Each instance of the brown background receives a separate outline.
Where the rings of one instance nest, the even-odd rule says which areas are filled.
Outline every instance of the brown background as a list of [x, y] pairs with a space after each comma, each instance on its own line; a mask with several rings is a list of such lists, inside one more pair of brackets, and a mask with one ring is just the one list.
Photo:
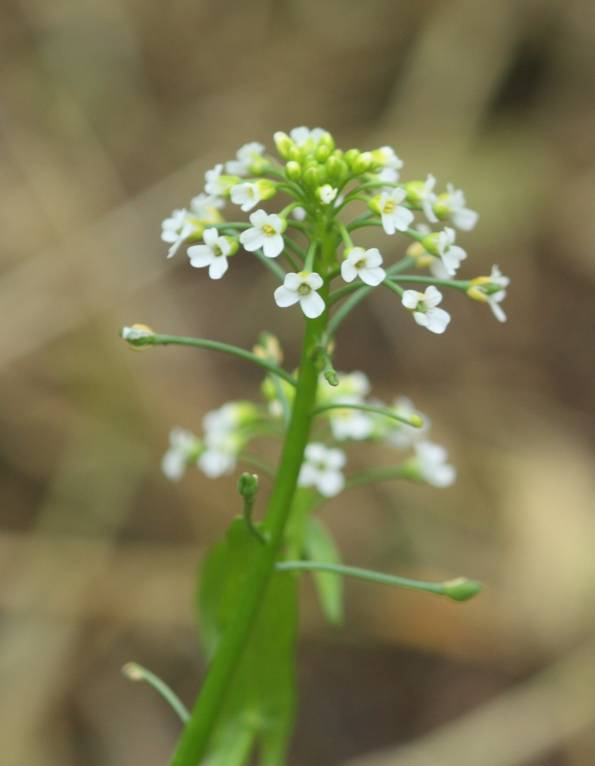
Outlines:
[[[189, 268], [183, 256], [166, 263], [159, 220], [201, 188], [203, 171], [250, 139], [268, 142], [273, 131], [301, 124], [330, 128], [341, 146], [393, 144], [406, 162], [406, 178], [431, 173], [461, 185], [481, 215], [479, 228], [462, 238], [470, 254], [466, 274], [485, 273], [494, 261], [514, 280], [507, 303], [510, 322], [501, 327], [485, 308], [458, 295], [448, 299], [454, 323], [440, 339], [416, 328], [388, 293], [379, 292], [346, 325], [336, 353], [340, 369], [366, 369], [379, 396], [409, 394], [434, 422], [436, 438], [449, 446], [461, 478], [445, 492], [396, 484], [344, 495], [324, 512], [350, 562], [426, 577], [473, 575], [489, 584], [483, 597], [467, 605], [350, 583], [347, 626], [337, 634], [323, 625], [309, 589], [305, 587], [300, 670], [301, 711], [292, 766], [591, 766], [595, 761], [595, 541], [593, 448], [594, 90], [595, 29], [590, 1], [494, 2], [297, 1], [149, 3], [138, 0], [5, 0], [0, 9], [0, 226], [2, 245], [0, 376], [0, 559], [2, 762], [8, 766], [158, 766], [165, 763], [178, 731], [177, 721], [150, 690], [123, 680], [118, 668], [130, 658], [147, 664], [191, 702], [201, 678], [190, 602], [199, 551], [221, 533], [237, 506], [233, 479], [210, 482], [195, 472], [175, 487], [161, 477], [158, 463], [172, 423], [198, 428], [202, 411], [258, 391], [259, 374], [239, 362], [185, 349], [131, 353], [116, 337], [121, 324], [144, 320], [161, 331], [213, 337], [249, 347], [262, 327], [282, 337], [290, 364], [296, 357], [301, 324], [296, 313], [273, 308], [270, 275], [244, 257], [221, 284]], [[368, 465], [377, 454], [361, 449], [356, 460]]]

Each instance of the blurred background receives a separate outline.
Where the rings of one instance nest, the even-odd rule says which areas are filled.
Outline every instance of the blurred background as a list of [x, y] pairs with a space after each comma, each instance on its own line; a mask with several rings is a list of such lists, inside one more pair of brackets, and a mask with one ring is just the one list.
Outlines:
[[[435, 176], [461, 186], [481, 216], [479, 228], [460, 237], [470, 256], [464, 274], [486, 274], [493, 262], [514, 279], [506, 305], [510, 322], [499, 326], [487, 308], [456, 295], [447, 298], [454, 322], [443, 338], [418, 329], [387, 291], [376, 294], [345, 324], [336, 355], [339, 370], [366, 369], [380, 397], [408, 394], [433, 419], [435, 439], [447, 445], [460, 474], [456, 486], [442, 491], [396, 483], [347, 493], [323, 511], [349, 562], [425, 578], [471, 575], [488, 584], [482, 597], [467, 605], [350, 582], [346, 625], [340, 632], [324, 626], [308, 584], [304, 588], [299, 675], [301, 706], [291, 766], [592, 766], [595, 761], [595, 525], [593, 309], [595, 206], [595, 25], [589, 0], [407, 2], [392, 0], [263, 0], [246, 3], [178, 0], [164, 5], [130, 0], [3, 0], [0, 11], [0, 210], [1, 247], [0, 439], [0, 672], [2, 763], [8, 766], [159, 766], [165, 763], [180, 729], [173, 715], [148, 688], [124, 681], [119, 668], [132, 659], [156, 671], [190, 704], [202, 678], [191, 603], [200, 552], [220, 535], [238, 508], [234, 478], [210, 481], [193, 471], [178, 485], [167, 484], [158, 467], [171, 424], [199, 429], [202, 414], [229, 399], [258, 395], [259, 373], [238, 361], [186, 348], [133, 353], [116, 337], [120, 325], [143, 321], [163, 332], [211, 337], [250, 347], [263, 327], [277, 331], [290, 366], [296, 360], [302, 324], [296, 312], [279, 312], [267, 298], [275, 284], [251, 258], [239, 259], [228, 278], [217, 285], [189, 267], [184, 256], [166, 262], [159, 221], [201, 189], [203, 172], [251, 139], [270, 145], [274, 130], [320, 125], [335, 133], [339, 147], [393, 145], [406, 164], [404, 178]], [[378, 456], [360, 451], [361, 466]]]

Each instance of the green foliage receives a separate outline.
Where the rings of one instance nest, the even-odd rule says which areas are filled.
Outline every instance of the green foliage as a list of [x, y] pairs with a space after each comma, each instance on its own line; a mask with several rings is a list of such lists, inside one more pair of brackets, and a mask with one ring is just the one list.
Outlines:
[[[333, 564], [341, 563], [340, 553], [330, 532], [320, 520], [314, 517], [309, 517], [304, 540], [304, 549], [307, 556], [311, 560]], [[323, 613], [330, 623], [337, 625], [343, 621], [343, 586], [341, 576], [327, 573], [314, 572], [314, 580]]]
[[[292, 726], [295, 708], [295, 678], [294, 659], [297, 628], [297, 599], [296, 576], [291, 573], [276, 573], [271, 579], [244, 649], [223, 709], [210, 741], [208, 764], [212, 766], [240, 766], [246, 762], [255, 746], [260, 746], [262, 766], [275, 766], [282, 763]], [[243, 518], [238, 517], [232, 523], [225, 538], [213, 546], [204, 563], [199, 584], [198, 606], [201, 635], [208, 658], [212, 657], [223, 633], [233, 617], [243, 593], [253, 557], [257, 555], [262, 545], [247, 526]]]

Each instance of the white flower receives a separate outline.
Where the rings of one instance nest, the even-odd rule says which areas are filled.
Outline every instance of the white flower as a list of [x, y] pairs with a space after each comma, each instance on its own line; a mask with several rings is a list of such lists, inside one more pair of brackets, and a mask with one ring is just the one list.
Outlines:
[[[361, 440], [368, 438], [373, 433], [374, 423], [372, 417], [365, 412], [357, 409], [349, 407], [344, 409], [336, 408], [329, 411], [329, 419], [332, 432], [335, 439], [340, 440], [348, 439]], [[333, 404], [359, 404], [361, 400], [357, 397], [350, 397], [346, 396], [339, 399], [333, 399]]]
[[388, 183], [395, 183], [399, 177], [399, 171], [403, 166], [403, 162], [396, 154], [393, 148], [389, 146], [383, 146], [376, 150], [372, 151], [372, 156], [375, 163], [382, 166], [377, 175], [378, 180]]
[[283, 250], [284, 244], [282, 233], [285, 227], [285, 223], [281, 217], [275, 214], [267, 214], [264, 210], [260, 209], [251, 214], [249, 218], [252, 227], [242, 232], [240, 236], [240, 240], [245, 249], [251, 253], [262, 248], [263, 253], [266, 257], [273, 258], [277, 257]]
[[338, 449], [330, 449], [319, 443], [309, 443], [305, 450], [304, 460], [298, 480], [299, 486], [306, 487], [315, 487], [319, 493], [326, 497], [333, 497], [340, 493], [346, 483], [341, 470], [344, 466], [346, 461], [345, 453]]
[[201, 245], [196, 245], [189, 247], [187, 252], [191, 266], [198, 268], [209, 266], [209, 277], [212, 279], [219, 279], [224, 275], [228, 268], [228, 262], [227, 258], [232, 252], [232, 246], [228, 237], [224, 236], [220, 236], [217, 228], [209, 228], [204, 231], [203, 238], [205, 244]]
[[470, 230], [474, 228], [479, 218], [479, 214], [466, 206], [466, 200], [463, 191], [459, 189], [455, 189], [453, 185], [449, 183], [447, 185], [447, 193], [441, 196], [439, 202], [448, 208], [450, 217], [454, 226], [462, 230]]
[[442, 487], [446, 487], [452, 485], [456, 478], [456, 471], [454, 467], [447, 463], [447, 452], [445, 448], [431, 442], [419, 442], [415, 447], [416, 458], [415, 463], [420, 476], [425, 481], [433, 486]]
[[317, 188], [316, 193], [318, 198], [321, 203], [327, 205], [332, 203], [335, 199], [339, 189], [332, 187], [329, 183]]
[[219, 163], [209, 170], [205, 171], [205, 190], [208, 194], [216, 196], [221, 196], [226, 192], [228, 185], [222, 178], [223, 164]]
[[234, 204], [239, 205], [244, 212], [247, 212], [254, 208], [262, 199], [259, 184], [252, 182], [247, 182], [236, 185], [231, 188], [231, 199]]
[[454, 230], [448, 226], [442, 231], [437, 234], [437, 249], [448, 276], [452, 276], [456, 274], [461, 262], [466, 259], [467, 254], [463, 248], [454, 244], [456, 235]]
[[167, 256], [169, 258], [173, 257], [181, 246], [190, 236], [198, 234], [205, 223], [215, 223], [221, 220], [218, 210], [224, 205], [224, 201], [216, 197], [203, 194], [199, 194], [190, 201], [190, 209], [175, 209], [172, 214], [162, 222], [161, 240], [171, 244]]
[[341, 265], [341, 274], [343, 279], [347, 282], [351, 282], [358, 277], [366, 284], [373, 286], [379, 285], [385, 278], [386, 274], [381, 265], [383, 261], [381, 254], [377, 248], [372, 248], [365, 250], [361, 247], [354, 247], [348, 252], [347, 256]]
[[254, 415], [254, 409], [251, 404], [242, 402], [230, 402], [217, 409], [207, 413], [203, 419], [205, 449], [197, 460], [199, 466], [208, 477], [216, 478], [232, 471], [236, 467], [237, 457], [243, 445], [243, 440], [237, 429]]
[[166, 242], [171, 244], [167, 254], [167, 258], [172, 258], [183, 243], [197, 228], [192, 221], [191, 215], [189, 211], [185, 209], [175, 209], [168, 218], [164, 219], [161, 225], [162, 229], [161, 235], [161, 239]]
[[433, 192], [436, 183], [436, 179], [432, 174], [428, 174], [424, 183], [421, 189], [418, 193], [419, 198], [419, 202], [426, 217], [431, 223], [435, 223], [439, 220], [434, 212], [433, 207], [437, 200], [437, 195]]
[[250, 142], [243, 145], [236, 153], [236, 160], [228, 161], [225, 166], [227, 173], [237, 176], [244, 176], [250, 173], [250, 168], [254, 161], [260, 159], [265, 151], [265, 147], [258, 142]]
[[421, 428], [408, 425], [404, 423], [395, 423], [385, 435], [386, 441], [393, 446], [399, 448], [404, 449], [409, 447], [421, 438], [429, 430], [430, 422], [428, 418], [419, 412], [412, 401], [408, 397], [402, 396], [394, 400], [393, 409], [395, 413], [403, 417], [408, 418], [415, 415], [422, 418], [423, 424]]
[[235, 468], [237, 460], [237, 447], [234, 440], [230, 438], [228, 439], [222, 439], [207, 446], [198, 459], [197, 464], [208, 478], [217, 478], [223, 475], [231, 472]]
[[486, 295], [487, 301], [496, 319], [501, 322], [505, 322], [507, 318], [505, 313], [499, 304], [506, 298], [506, 288], [510, 283], [510, 279], [502, 274], [498, 266], [493, 264], [490, 276], [491, 283], [501, 287], [502, 289], [489, 295]]
[[391, 190], [382, 192], [378, 201], [381, 217], [382, 224], [385, 232], [389, 235], [394, 234], [396, 230], [402, 231], [406, 231], [410, 224], [414, 219], [413, 213], [408, 209], [400, 204], [406, 198], [406, 192], [402, 189], [396, 188]]
[[327, 132], [321, 128], [310, 129], [303, 126], [294, 128], [290, 132], [290, 137], [298, 147], [304, 147], [309, 141], [316, 145], [322, 136]]
[[413, 290], [405, 290], [402, 297], [402, 304], [408, 309], [413, 312], [414, 319], [418, 325], [425, 327], [433, 333], [440, 334], [444, 332], [450, 321], [450, 315], [444, 310], [437, 307], [442, 300], [442, 295], [435, 286], [429, 285], [423, 293]]
[[299, 206], [291, 210], [291, 214], [294, 219], [298, 221], [304, 221], [306, 218], [306, 211], [303, 207]]
[[284, 284], [275, 290], [274, 297], [276, 304], [280, 307], [289, 307], [299, 302], [302, 310], [306, 317], [315, 318], [321, 315], [325, 308], [324, 299], [316, 292], [323, 284], [323, 279], [317, 272], [288, 273], [285, 277]]
[[176, 427], [170, 431], [170, 447], [162, 458], [161, 467], [164, 474], [168, 479], [175, 481], [179, 480], [184, 475], [186, 467], [189, 461], [200, 447], [200, 443], [198, 439], [191, 431]]

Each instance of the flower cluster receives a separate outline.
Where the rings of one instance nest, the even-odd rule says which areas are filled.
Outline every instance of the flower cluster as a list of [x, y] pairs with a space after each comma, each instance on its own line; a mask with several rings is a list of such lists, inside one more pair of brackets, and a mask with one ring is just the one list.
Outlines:
[[[298, 480], [299, 486], [315, 488], [322, 497], [333, 497], [344, 489], [351, 478], [344, 473], [347, 463], [346, 449], [354, 442], [377, 442], [410, 454], [393, 464], [395, 475], [442, 487], [452, 484], [456, 476], [454, 468], [448, 464], [446, 450], [428, 440], [429, 422], [406, 397], [398, 397], [390, 406], [370, 396], [370, 382], [362, 371], [346, 374], [337, 373], [338, 384], [332, 387], [321, 374], [316, 404], [319, 411]], [[200, 438], [188, 430], [175, 428], [171, 431], [169, 448], [162, 459], [162, 471], [172, 480], [180, 479], [188, 465], [196, 464], [207, 477], [216, 478], [232, 472], [239, 463], [251, 464], [256, 458], [246, 451], [247, 447], [262, 437], [282, 435], [285, 427], [284, 412], [292, 403], [294, 388], [290, 385], [267, 374], [262, 387], [264, 403], [230, 402], [203, 417], [203, 433]], [[258, 348], [264, 353], [280, 356], [280, 348], [275, 338], [269, 335]]]
[[[162, 224], [162, 239], [169, 244], [168, 258], [186, 244], [190, 266], [207, 269], [211, 279], [219, 279], [228, 271], [231, 258], [241, 251], [255, 255], [282, 283], [273, 293], [274, 302], [282, 308], [298, 305], [308, 319], [314, 319], [359, 290], [384, 286], [396, 293], [416, 324], [438, 335], [446, 331], [451, 315], [441, 305], [443, 298], [440, 288], [450, 288], [467, 294], [471, 298], [488, 304], [498, 321], [507, 319], [501, 306], [509, 281], [495, 265], [489, 275], [466, 280], [454, 279], [468, 254], [457, 241], [456, 229], [466, 232], [475, 227], [479, 215], [467, 206], [464, 192], [448, 183], [442, 192], [431, 173], [423, 180], [402, 180], [403, 162], [392, 147], [385, 146], [369, 151], [337, 149], [332, 134], [320, 128], [297, 127], [288, 133], [276, 132], [273, 137], [278, 156], [271, 154], [258, 142], [247, 143], [237, 151], [235, 159], [220, 163], [205, 173], [204, 191], [193, 198], [187, 208], [175, 210]], [[381, 249], [352, 241], [357, 231], [372, 226], [378, 226], [390, 237], [399, 234], [411, 241], [400, 261], [387, 265]], [[247, 222], [224, 216], [224, 207], [231, 205], [250, 215]], [[335, 240], [330, 256], [319, 243], [321, 230]], [[283, 194], [287, 200], [273, 212], [261, 205]], [[355, 218], [347, 216], [350, 204], [360, 206], [360, 214]], [[411, 268], [425, 270], [430, 274], [403, 273]], [[424, 290], [407, 289], [408, 283], [420, 285]], [[344, 284], [335, 289], [336, 279]]]

